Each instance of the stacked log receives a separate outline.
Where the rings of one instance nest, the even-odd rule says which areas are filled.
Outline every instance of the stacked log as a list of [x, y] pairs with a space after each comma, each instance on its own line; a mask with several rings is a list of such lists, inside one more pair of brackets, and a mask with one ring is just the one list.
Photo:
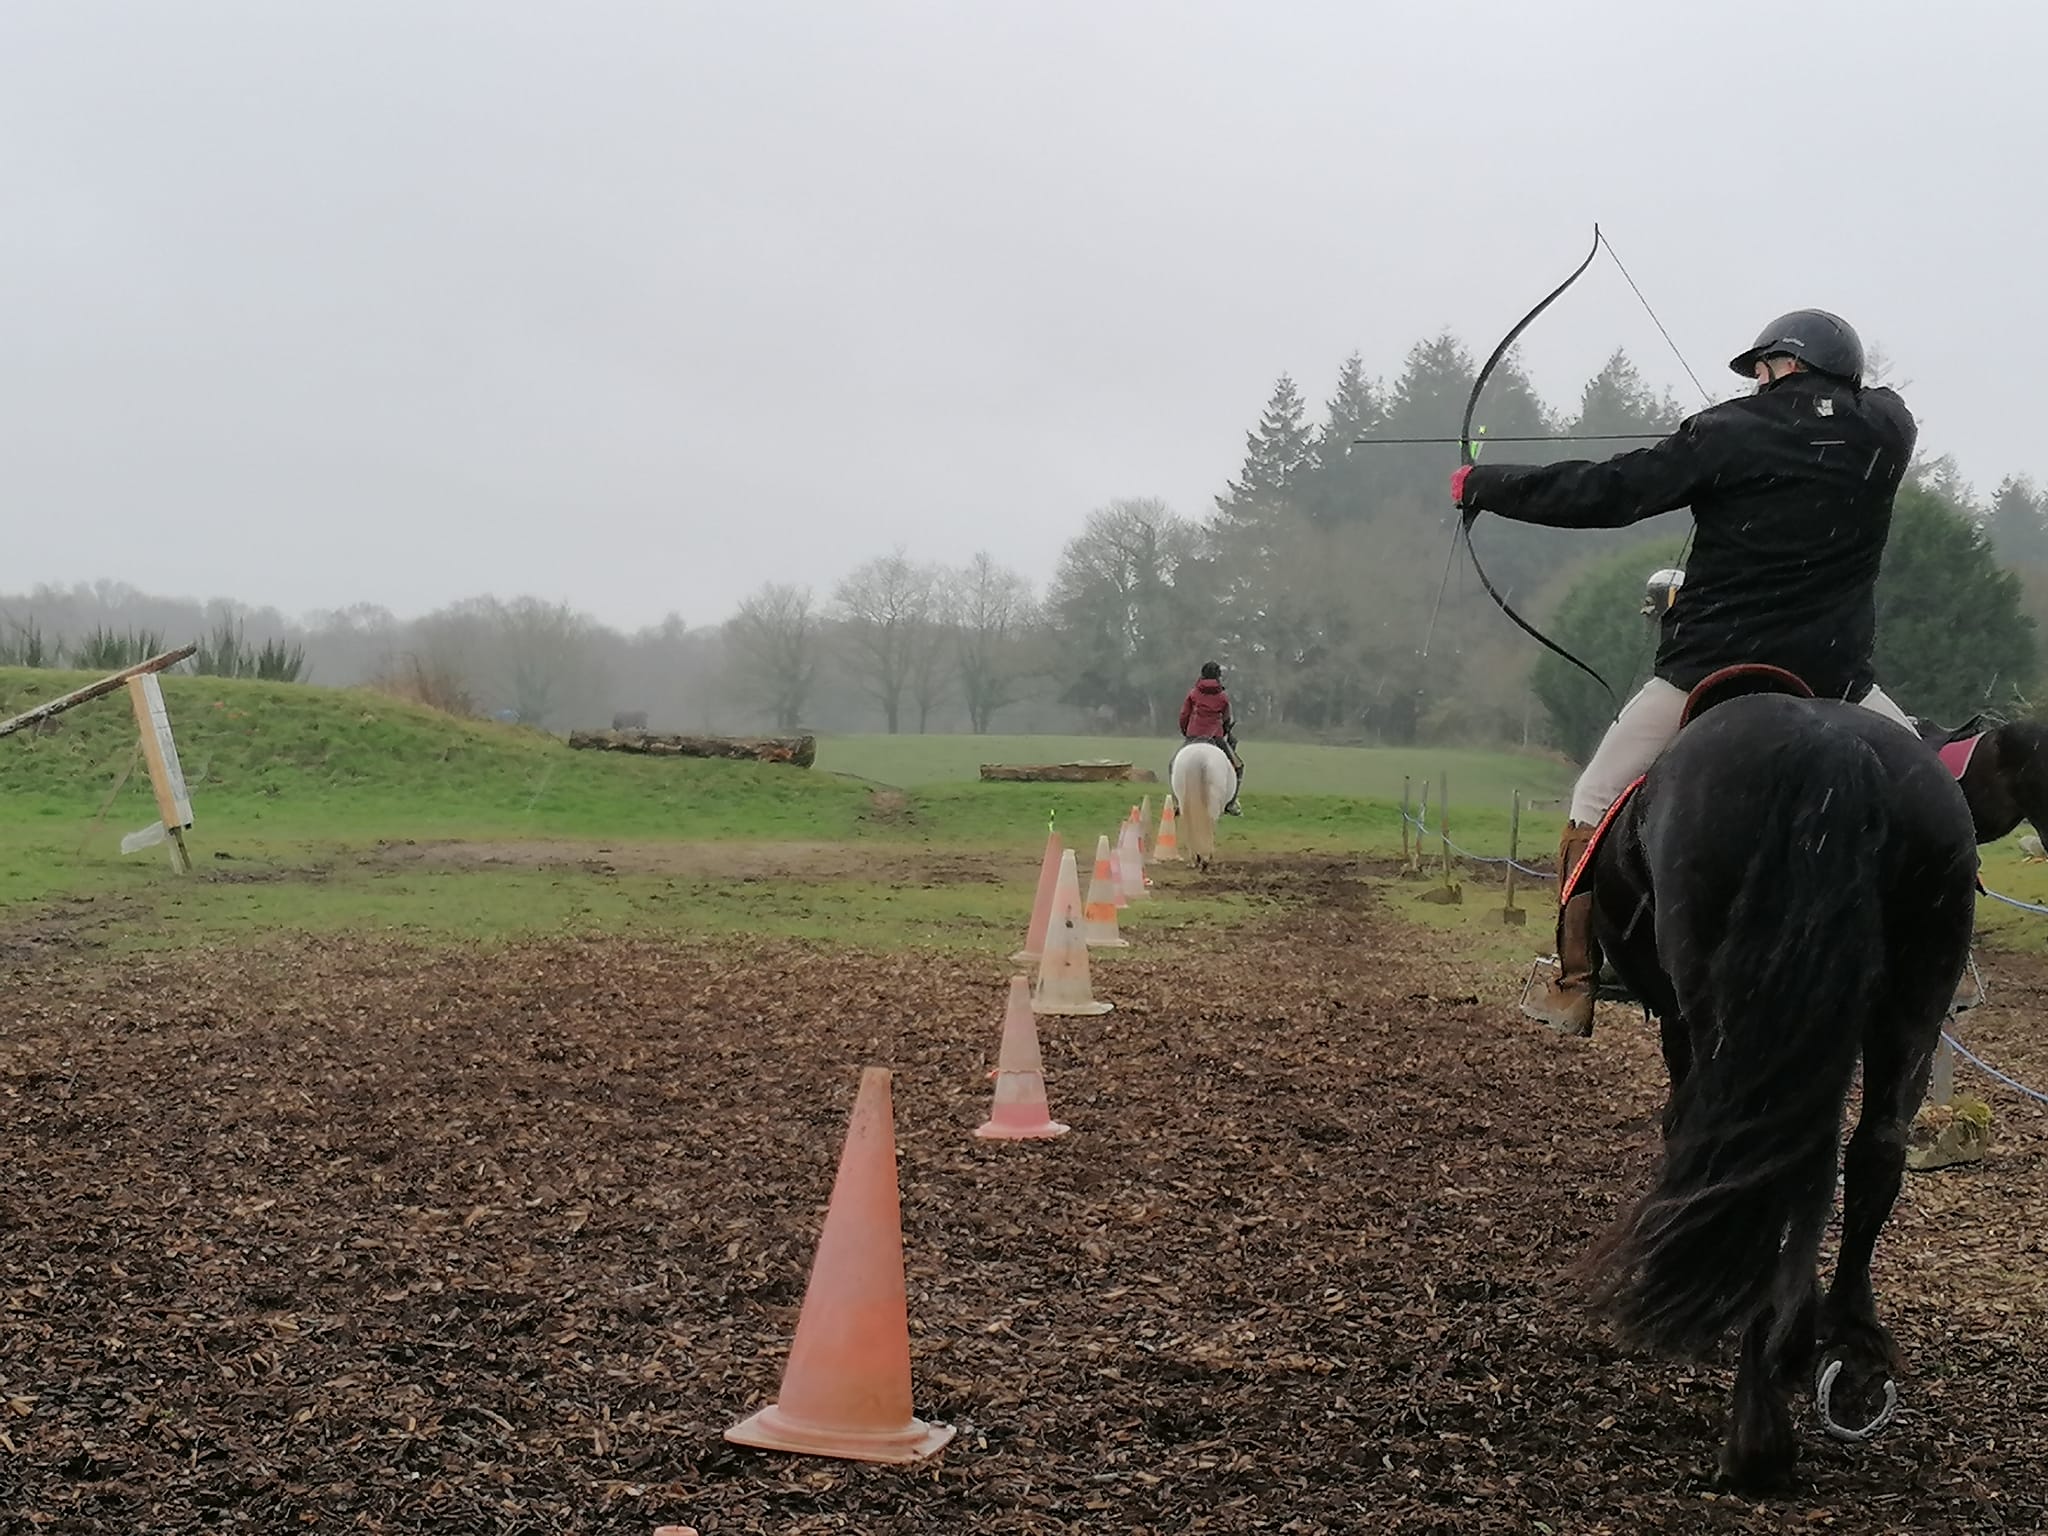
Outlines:
[[571, 732], [567, 740], [569, 748], [717, 759], [744, 760], [809, 768], [815, 762], [815, 740], [814, 736], [746, 738], [658, 734], [639, 731], [591, 730]]
[[1157, 774], [1150, 770], [1135, 768], [1130, 762], [1082, 761], [1056, 764], [1028, 765], [982, 764], [979, 771], [980, 780], [987, 782], [1077, 783], [1086, 782], [1158, 782]]

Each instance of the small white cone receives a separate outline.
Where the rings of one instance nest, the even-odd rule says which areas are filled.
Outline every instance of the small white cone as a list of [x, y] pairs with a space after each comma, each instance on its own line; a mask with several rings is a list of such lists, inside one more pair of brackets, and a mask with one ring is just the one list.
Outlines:
[[1067, 1133], [1069, 1126], [1051, 1119], [1044, 1085], [1042, 1060], [1027, 983], [1022, 976], [1012, 978], [1004, 1021], [990, 1117], [973, 1134], [986, 1139], [1046, 1139]]
[[1133, 821], [1125, 823], [1119, 838], [1118, 854], [1121, 880], [1131, 900], [1147, 899], [1149, 894], [1146, 890], [1142, 864], [1142, 856], [1139, 849], [1137, 824]]
[[1128, 948], [1128, 943], [1119, 932], [1115, 898], [1116, 883], [1116, 861], [1106, 835], [1098, 838], [1095, 865], [1083, 914], [1083, 934], [1086, 945], [1091, 948]]
[[1155, 837], [1153, 859], [1158, 862], [1182, 862], [1178, 846], [1177, 814], [1175, 800], [1170, 794], [1163, 798], [1160, 824]]
[[1077, 873], [1073, 849], [1062, 851], [1060, 882], [1032, 995], [1032, 1009], [1037, 1014], [1078, 1016], [1097, 1015], [1110, 1011], [1112, 1004], [1093, 998], [1086, 942], [1083, 937]]

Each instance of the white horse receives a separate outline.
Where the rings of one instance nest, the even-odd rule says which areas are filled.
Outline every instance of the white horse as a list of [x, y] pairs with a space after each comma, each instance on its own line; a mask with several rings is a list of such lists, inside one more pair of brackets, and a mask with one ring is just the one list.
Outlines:
[[1170, 781], [1192, 861], [1198, 870], [1207, 870], [1214, 861], [1216, 825], [1235, 789], [1236, 775], [1227, 754], [1211, 742], [1197, 741], [1184, 744], [1171, 761]]

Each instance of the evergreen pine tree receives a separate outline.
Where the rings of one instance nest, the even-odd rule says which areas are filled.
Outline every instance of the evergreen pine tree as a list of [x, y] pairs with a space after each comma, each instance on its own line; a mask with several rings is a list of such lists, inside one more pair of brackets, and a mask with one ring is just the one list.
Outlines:
[[1257, 428], [1247, 435], [1246, 459], [1238, 477], [1230, 482], [1227, 493], [1217, 498], [1221, 532], [1251, 531], [1278, 515], [1305, 483], [1316, 463], [1316, 434], [1307, 421], [1304, 403], [1290, 375], [1283, 374], [1276, 383]]

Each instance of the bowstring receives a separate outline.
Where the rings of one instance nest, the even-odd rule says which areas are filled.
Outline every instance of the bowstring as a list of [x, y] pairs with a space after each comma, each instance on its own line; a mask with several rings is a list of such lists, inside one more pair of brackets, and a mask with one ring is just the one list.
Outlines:
[[1631, 275], [1602, 228], [1600, 239], [1631, 289], [1706, 404], [1710, 406], [1715, 402], [1679, 348], [1668, 330]]
[[[1628, 270], [1602, 228], [1599, 239], [1624, 279], [1706, 405], [1711, 407], [1715, 402], [1673, 337]], [[1644, 626], [1644, 633], [1639, 636], [1629, 682], [1634, 685], [1637, 675], [1644, 671], [1646, 662], [1654, 647], [1654, 637], [1660, 636], [1663, 621], [1661, 613], [1654, 624]], [[1684, 570], [1697, 528], [1696, 520], [1685, 535], [1677, 561], [1677, 569]]]
[[1443, 603], [1451, 572], [1459, 547], [1460, 524], [1454, 508], [1450, 542], [1438, 591], [1430, 612], [1423, 642], [1418, 655], [1417, 681], [1414, 725], [1419, 730], [1426, 699], [1427, 665], [1435, 627]]

